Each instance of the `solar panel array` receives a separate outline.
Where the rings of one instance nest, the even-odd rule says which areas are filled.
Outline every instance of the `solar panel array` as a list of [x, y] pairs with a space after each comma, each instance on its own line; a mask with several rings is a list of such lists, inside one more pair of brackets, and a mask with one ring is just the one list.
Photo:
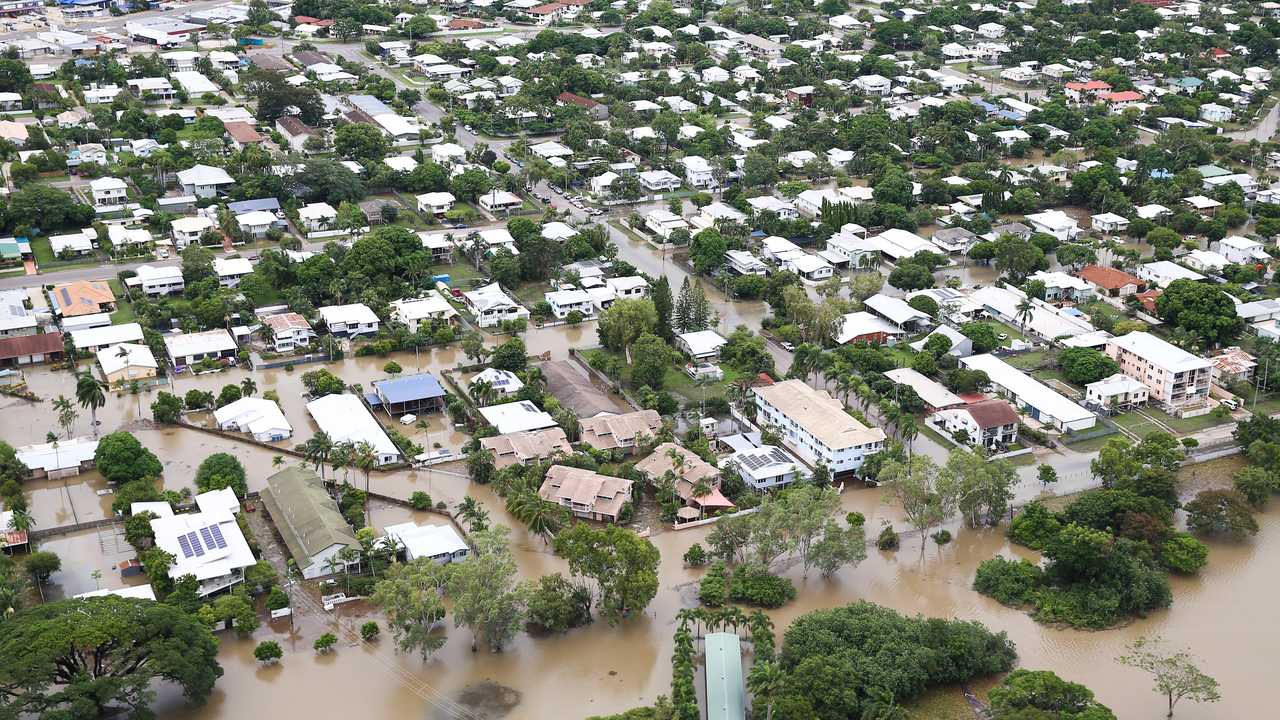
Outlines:
[[205, 549], [200, 540], [196, 532], [190, 532], [183, 535], [179, 535], [177, 539], [184, 558], [199, 557], [205, 555]]
[[773, 448], [766, 454], [748, 454], [741, 457], [740, 462], [753, 471], [755, 471], [774, 463], [787, 463], [789, 461], [783, 452], [777, 448]]

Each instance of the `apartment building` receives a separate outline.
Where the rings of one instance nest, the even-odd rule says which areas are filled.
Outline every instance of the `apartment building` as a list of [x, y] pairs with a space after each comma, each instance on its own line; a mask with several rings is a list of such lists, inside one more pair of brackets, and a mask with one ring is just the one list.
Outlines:
[[834, 477], [857, 471], [868, 456], [883, 450], [886, 436], [880, 428], [869, 428], [845, 412], [844, 405], [824, 391], [814, 389], [797, 378], [769, 386], [754, 388], [758, 424], [776, 427], [785, 446], [810, 465], [825, 464]]
[[1136, 332], [1107, 340], [1105, 353], [1116, 360], [1124, 374], [1141, 382], [1149, 388], [1151, 399], [1173, 407], [1178, 407], [1204, 401], [1208, 396], [1212, 375], [1212, 364], [1209, 360], [1195, 356], [1149, 333]]

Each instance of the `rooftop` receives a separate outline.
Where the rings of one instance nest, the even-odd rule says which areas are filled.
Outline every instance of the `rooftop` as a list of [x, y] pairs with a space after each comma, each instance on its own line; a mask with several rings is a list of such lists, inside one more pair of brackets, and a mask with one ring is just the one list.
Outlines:
[[762, 400], [775, 408], [829, 448], [834, 450], [885, 441], [885, 434], [880, 428], [869, 428], [845, 412], [844, 405], [822, 390], [816, 390], [801, 380], [791, 379], [766, 387], [757, 387], [752, 391]]

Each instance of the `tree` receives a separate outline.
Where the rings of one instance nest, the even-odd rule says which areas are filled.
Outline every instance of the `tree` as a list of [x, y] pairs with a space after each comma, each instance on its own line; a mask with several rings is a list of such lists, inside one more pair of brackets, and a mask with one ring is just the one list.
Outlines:
[[324, 633], [315, 640], [313, 644], [313, 649], [319, 654], [327, 654], [333, 650], [337, 643], [337, 636], [333, 633]]
[[895, 460], [885, 464], [877, 476], [877, 482], [887, 487], [887, 494], [898, 502], [908, 523], [921, 534], [921, 555], [923, 555], [929, 530], [950, 516], [955, 510], [958, 490], [952, 473], [942, 473], [936, 464], [928, 457], [922, 455], [913, 457], [905, 463]]
[[1233, 477], [1233, 486], [1255, 510], [1264, 508], [1271, 496], [1277, 489], [1277, 482], [1275, 476], [1262, 467], [1256, 466], [1249, 466], [1236, 473]]
[[934, 279], [932, 271], [920, 264], [909, 262], [904, 262], [895, 267], [890, 273], [888, 280], [889, 284], [901, 290], [908, 291], [926, 289], [934, 287]]
[[446, 636], [436, 629], [446, 615], [442, 594], [450, 572], [449, 566], [437, 564], [429, 558], [419, 558], [411, 562], [393, 564], [375, 586], [371, 602], [382, 609], [386, 616], [387, 624], [393, 635], [397, 649], [402, 652], [417, 651], [424, 660], [445, 644]]
[[1011, 234], [1006, 234], [998, 237], [994, 244], [994, 258], [997, 269], [1011, 278], [1016, 284], [1020, 284], [1030, 274], [1039, 269], [1047, 269], [1047, 262], [1043, 251], [1037, 246]]
[[1130, 644], [1128, 654], [1117, 659], [1121, 664], [1138, 669], [1152, 676], [1155, 691], [1167, 699], [1167, 717], [1173, 717], [1176, 704], [1184, 699], [1205, 703], [1217, 702], [1220, 698], [1217, 681], [1200, 670], [1192, 656], [1185, 651], [1172, 651], [1164, 647], [1162, 638], [1158, 636], [1149, 638], [1144, 636]]
[[662, 389], [665, 375], [672, 362], [673, 350], [663, 341], [655, 335], [646, 333], [639, 336], [633, 345], [634, 362], [632, 366], [631, 383], [637, 387], [647, 386], [656, 391]]
[[1259, 528], [1257, 521], [1252, 515], [1245, 496], [1234, 490], [1205, 490], [1197, 494], [1195, 498], [1184, 506], [1187, 513], [1187, 526], [1193, 533], [1226, 535], [1236, 540], [1241, 540], [1258, 532]]
[[57, 420], [59, 425], [63, 431], [64, 437], [70, 438], [78, 415], [70, 399], [60, 394], [52, 403], [52, 407], [57, 413]]
[[68, 717], [103, 717], [122, 711], [148, 716], [156, 681], [165, 680], [179, 685], [190, 702], [204, 704], [222, 670], [217, 661], [217, 644], [207, 626], [178, 607], [153, 601], [112, 597], [58, 601], [18, 612], [4, 620], [4, 632], [0, 638], [0, 686], [6, 689], [5, 710], [15, 716]]
[[1111, 358], [1098, 350], [1082, 347], [1065, 349], [1060, 355], [1058, 361], [1067, 380], [1078, 385], [1087, 385], [1110, 376], [1120, 371], [1119, 365]]
[[239, 386], [242, 397], [251, 397], [257, 393], [257, 386], [255, 381], [250, 376], [242, 379]]
[[775, 184], [779, 176], [777, 159], [764, 154], [757, 150], [752, 150], [747, 153], [743, 162], [742, 181], [749, 187], [755, 187]]
[[642, 335], [654, 333], [658, 327], [659, 318], [654, 301], [648, 298], [617, 300], [598, 317], [598, 332], [602, 345], [611, 350], [624, 353], [627, 364], [631, 364], [632, 358], [630, 353], [631, 347]]
[[1156, 310], [1160, 319], [1191, 334], [1196, 340], [1197, 345], [1212, 347], [1229, 344], [1243, 331], [1243, 321], [1235, 312], [1233, 299], [1216, 286], [1183, 279], [1173, 281], [1156, 300]]
[[512, 337], [494, 350], [489, 360], [489, 364], [492, 368], [514, 372], [523, 372], [527, 366], [527, 352], [525, 344], [519, 337]]
[[227, 453], [218, 452], [209, 456], [199, 465], [194, 479], [197, 489], [201, 492], [205, 492], [230, 487], [240, 499], [246, 498], [248, 491], [245, 469], [237, 458]]
[[62, 563], [60, 558], [56, 553], [45, 551], [37, 551], [28, 555], [24, 563], [25, 567], [37, 584], [42, 586], [48, 583], [50, 576], [61, 569]]
[[690, 246], [689, 256], [697, 273], [709, 275], [724, 266], [726, 252], [729, 248], [728, 244], [719, 231], [714, 228], [708, 228], [693, 236]]
[[95, 452], [95, 463], [98, 471], [109, 481], [115, 483], [125, 483], [147, 477], [159, 477], [163, 468], [157, 457], [147, 449], [129, 432], [119, 431], [105, 436], [101, 439]]
[[200, 244], [196, 243], [188, 246], [182, 253], [182, 275], [186, 283], [194, 284], [202, 280], [216, 277], [213, 261], [214, 257], [212, 251]]
[[1083, 685], [1063, 680], [1052, 671], [1034, 671], [1020, 668], [1013, 671], [998, 685], [989, 692], [990, 707], [992, 718], [1014, 720], [1018, 719], [1049, 718], [1056, 720], [1114, 720], [1115, 716], [1110, 710], [1096, 701], [1093, 692]]
[[89, 408], [94, 439], [98, 437], [99, 431], [96, 415], [97, 410], [105, 405], [106, 401], [105, 394], [106, 384], [93, 376], [92, 371], [85, 371], [78, 374], [75, 391], [77, 400], [82, 408]]
[[378, 128], [367, 123], [357, 122], [337, 126], [334, 137], [334, 147], [338, 154], [344, 158], [374, 162], [380, 161], [388, 152], [390, 148], [387, 138]]
[[612, 622], [644, 609], [655, 596], [658, 588], [657, 569], [660, 558], [658, 550], [649, 540], [623, 528], [612, 525], [597, 529], [583, 523], [579, 523], [557, 535], [554, 542], [555, 552], [566, 559], [572, 574], [592, 579], [596, 582], [600, 611]]
[[975, 353], [988, 353], [1000, 346], [1000, 342], [996, 330], [991, 324], [980, 322], [969, 322], [960, 327], [961, 334], [970, 339]]
[[508, 545], [508, 530], [501, 525], [471, 533], [476, 552], [466, 562], [453, 565], [446, 586], [446, 593], [453, 602], [454, 621], [455, 627], [468, 626], [473, 632], [472, 648], [473, 652], [482, 639], [492, 652], [500, 652], [514, 637], [524, 621], [524, 609], [520, 594], [515, 589], [516, 564]]
[[1043, 487], [1046, 487], [1057, 482], [1059, 478], [1056, 469], [1050, 465], [1043, 464], [1038, 467], [1037, 476]]
[[591, 593], [586, 587], [572, 583], [559, 572], [543, 576], [533, 583], [526, 584], [522, 590], [527, 602], [529, 625], [546, 632], [561, 632], [589, 623], [591, 619]]
[[177, 423], [181, 418], [184, 407], [183, 399], [171, 393], [162, 391], [158, 393], [156, 401], [152, 403], [151, 407], [153, 418], [157, 423], [168, 424]]
[[281, 647], [278, 642], [271, 640], [267, 640], [259, 643], [254, 650], [254, 656], [256, 660], [265, 665], [271, 665], [276, 663], [283, 657], [283, 652]]
[[1012, 489], [1018, 480], [1015, 468], [1007, 459], [989, 459], [985, 450], [981, 448], [968, 449], [956, 448], [950, 454], [944, 471], [951, 476], [957, 499], [957, 506], [969, 527], [996, 526], [1008, 511], [1013, 495]]

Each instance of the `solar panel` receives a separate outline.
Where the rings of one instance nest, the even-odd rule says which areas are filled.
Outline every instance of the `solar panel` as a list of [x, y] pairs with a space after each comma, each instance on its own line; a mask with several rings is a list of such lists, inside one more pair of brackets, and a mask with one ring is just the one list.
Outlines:
[[195, 556], [198, 557], [203, 556], [205, 552], [204, 548], [201, 544], [196, 532], [188, 532], [185, 536], [189, 543]]
[[184, 557], [185, 558], [190, 558], [193, 554], [192, 549], [187, 539], [187, 535], [180, 535], [177, 539]]
[[211, 525], [209, 529], [214, 539], [217, 548], [222, 549], [227, 547], [227, 543], [218, 525]]
[[216, 546], [209, 528], [208, 526], [200, 528], [199, 533], [205, 547], [212, 549], [216, 547]]

